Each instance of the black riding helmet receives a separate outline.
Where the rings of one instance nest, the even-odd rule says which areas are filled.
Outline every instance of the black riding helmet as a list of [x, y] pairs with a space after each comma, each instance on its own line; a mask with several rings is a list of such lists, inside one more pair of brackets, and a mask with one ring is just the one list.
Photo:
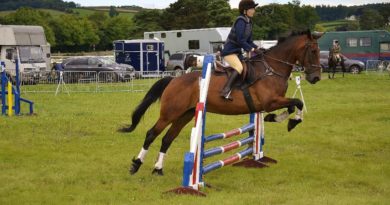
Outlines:
[[241, 0], [239, 4], [239, 10], [240, 14], [244, 14], [244, 10], [248, 10], [252, 8], [255, 8], [259, 5], [252, 0]]

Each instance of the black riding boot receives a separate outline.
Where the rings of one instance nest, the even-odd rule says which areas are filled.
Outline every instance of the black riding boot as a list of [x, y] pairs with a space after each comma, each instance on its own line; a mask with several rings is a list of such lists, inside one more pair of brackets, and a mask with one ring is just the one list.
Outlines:
[[239, 73], [235, 70], [233, 70], [233, 71], [223, 88], [220, 94], [221, 97], [225, 99], [233, 101], [231, 100], [234, 100], [230, 97], [230, 93], [232, 89], [232, 86], [235, 80], [239, 75]]

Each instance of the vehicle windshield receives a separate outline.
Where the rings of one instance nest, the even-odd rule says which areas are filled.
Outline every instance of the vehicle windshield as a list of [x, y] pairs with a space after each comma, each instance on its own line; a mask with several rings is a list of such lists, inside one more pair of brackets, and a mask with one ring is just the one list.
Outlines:
[[45, 62], [43, 58], [42, 50], [41, 47], [37, 46], [22, 46], [18, 48], [19, 50], [20, 61], [23, 63], [40, 63]]
[[98, 59], [104, 64], [107, 65], [116, 64], [115, 61], [109, 58], [102, 58]]

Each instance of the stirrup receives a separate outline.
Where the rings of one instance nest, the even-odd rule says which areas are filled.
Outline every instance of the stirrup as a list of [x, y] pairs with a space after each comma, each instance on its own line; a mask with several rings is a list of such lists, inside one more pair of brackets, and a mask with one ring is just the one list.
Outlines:
[[221, 95], [222, 98], [226, 100], [233, 101], [233, 97], [232, 99], [231, 94], [232, 90], [231, 90], [225, 95]]

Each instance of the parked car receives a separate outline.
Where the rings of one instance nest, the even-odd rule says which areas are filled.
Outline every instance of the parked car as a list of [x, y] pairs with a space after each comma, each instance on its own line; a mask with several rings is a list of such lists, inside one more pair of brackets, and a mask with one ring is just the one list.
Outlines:
[[190, 64], [192, 63], [189, 62], [192, 56], [197, 55], [197, 56], [201, 55], [205, 55], [205, 53], [201, 52], [183, 51], [182, 52], [178, 52], [170, 56], [168, 61], [167, 62], [166, 71], [175, 71], [175, 76], [179, 76], [183, 74], [188, 67], [190, 67]]
[[133, 78], [135, 74], [134, 69], [131, 65], [123, 64], [118, 64], [113, 60], [107, 57], [91, 56], [87, 56], [83, 57], [72, 57], [65, 59], [62, 63], [64, 71], [75, 71], [71, 78], [74, 83], [82, 79], [96, 79], [96, 73], [98, 76], [100, 81], [110, 82], [119, 81], [124, 81], [129, 80]]
[[[346, 71], [354, 74], [360, 73], [365, 67], [365, 65], [362, 61], [350, 59], [341, 54], [342, 55], [344, 59], [344, 63]], [[320, 51], [320, 62], [322, 69], [323, 72], [328, 72], [329, 70], [328, 61], [329, 55], [329, 51]], [[339, 64], [336, 68], [336, 71], [342, 71], [341, 67]]]

